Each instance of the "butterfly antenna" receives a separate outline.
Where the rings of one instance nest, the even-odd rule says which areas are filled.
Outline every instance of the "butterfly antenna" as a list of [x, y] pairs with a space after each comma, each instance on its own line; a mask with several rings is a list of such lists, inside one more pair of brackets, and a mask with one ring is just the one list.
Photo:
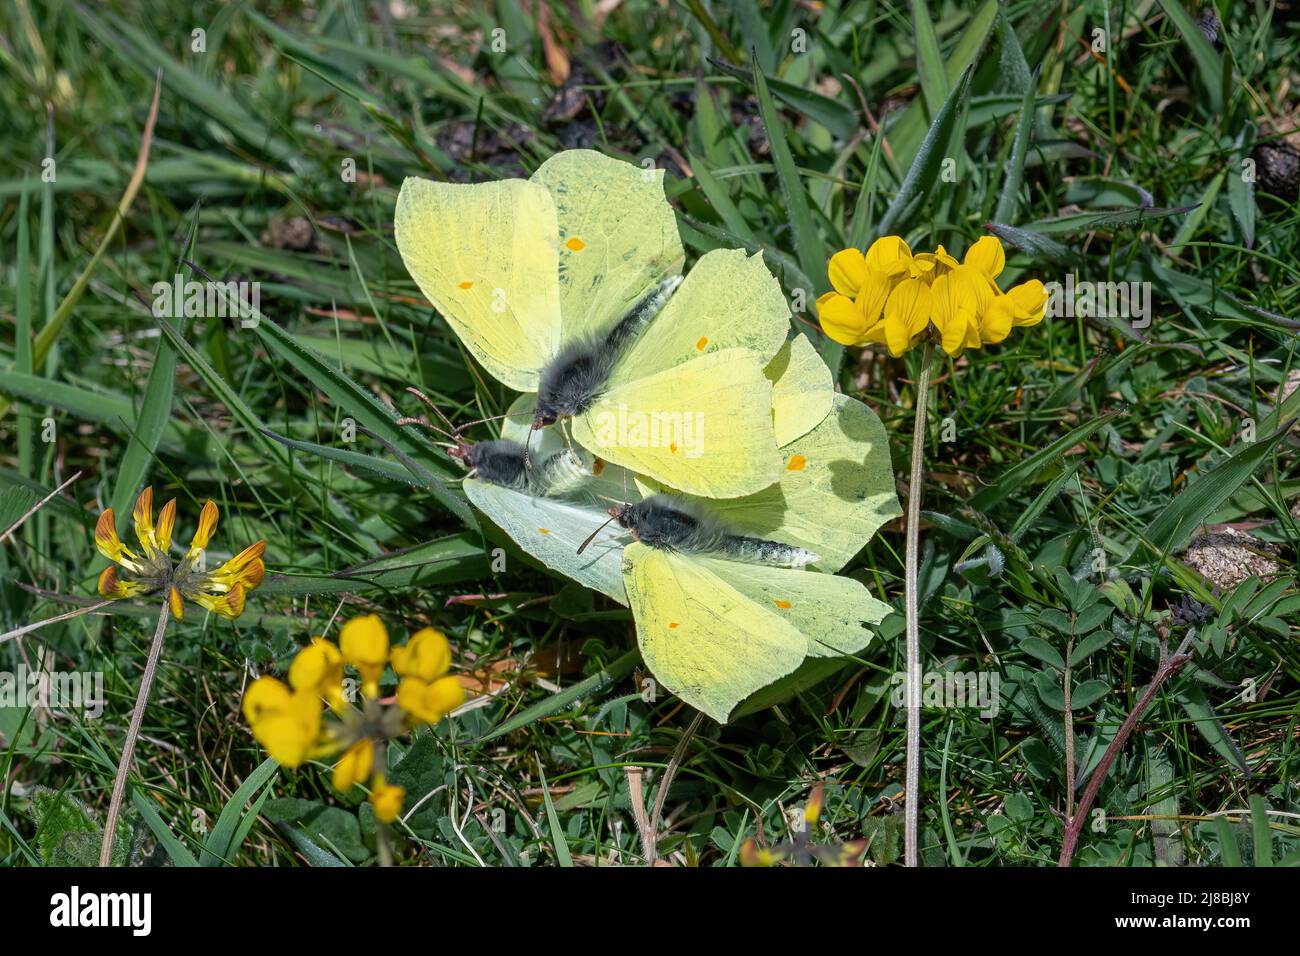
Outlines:
[[577, 549], [577, 554], [581, 555], [597, 536], [608, 524], [616, 519], [612, 515], [594, 531], [587, 538]]
[[532, 463], [530, 453], [531, 440], [534, 430], [529, 430], [524, 446], [523, 457], [526, 470], [532, 471]]
[[[453, 438], [457, 437], [446, 432], [442, 429], [420, 418], [407, 417], [403, 417], [396, 420], [396, 424], [403, 427], [412, 426], [418, 426], [432, 431], [449, 438]], [[452, 448], [458, 447], [458, 443], [454, 442], [440, 441], [431, 441], [431, 444], [441, 447]]]

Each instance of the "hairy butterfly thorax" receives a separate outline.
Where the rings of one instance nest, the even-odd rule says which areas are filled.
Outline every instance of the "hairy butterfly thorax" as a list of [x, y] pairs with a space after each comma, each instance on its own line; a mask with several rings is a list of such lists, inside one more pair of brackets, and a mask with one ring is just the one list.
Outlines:
[[510, 439], [496, 439], [475, 443], [462, 443], [449, 450], [450, 454], [469, 468], [471, 476], [492, 484], [541, 497], [557, 497], [577, 492], [594, 476], [593, 464], [589, 456], [577, 449], [561, 449], [548, 454], [535, 461], [528, 459], [524, 446]]

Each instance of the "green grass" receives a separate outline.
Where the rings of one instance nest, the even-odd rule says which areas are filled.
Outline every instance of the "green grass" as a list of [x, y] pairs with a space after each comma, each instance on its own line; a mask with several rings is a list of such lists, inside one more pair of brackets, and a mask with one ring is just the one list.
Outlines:
[[[690, 256], [718, 247], [761, 248], [844, 389], [876, 408], [891, 433], [896, 473], [905, 478], [917, 359], [841, 349], [819, 335], [812, 310], [830, 253], [889, 232], [962, 251], [995, 221], [1012, 248], [1008, 275], [1152, 283], [1152, 323], [1057, 317], [940, 368], [927, 451], [921, 629], [926, 669], [998, 674], [1001, 710], [925, 709], [921, 855], [926, 865], [1053, 865], [1060, 850], [1067, 793], [1058, 661], [1069, 641], [1096, 647], [1073, 665], [1078, 791], [1158, 666], [1158, 633], [1185, 598], [1208, 608], [1195, 661], [1158, 693], [1100, 790], [1105, 830], [1084, 829], [1077, 865], [1300, 861], [1297, 726], [1300, 698], [1297, 490], [1296, 398], [1280, 407], [1277, 390], [1297, 365], [1300, 217], [1237, 175], [1254, 142], [1295, 128], [1278, 103], [1297, 82], [1298, 33], [1265, 3], [1224, 3], [1226, 52], [1205, 41], [1179, 3], [917, 2], [669, 4], [627, 0], [597, 23], [594, 3], [548, 4], [555, 57], [518, 4], [397, 5], [281, 3], [271, 19], [246, 5], [122, 2], [9, 4], [0, 15], [0, 395], [0, 532], [75, 472], [81, 476], [0, 545], [0, 631], [48, 618], [95, 594], [94, 518], [111, 502], [122, 516], [144, 482], [179, 502], [183, 540], [208, 496], [223, 509], [213, 556], [265, 537], [271, 576], [235, 624], [192, 613], [170, 630], [124, 816], [149, 862], [323, 865], [376, 863], [375, 823], [360, 795], [334, 795], [324, 764], [273, 773], [238, 710], [249, 671], [282, 673], [295, 648], [341, 615], [377, 610], [397, 637], [432, 622], [453, 637], [458, 669], [506, 676], [498, 699], [396, 746], [389, 759], [414, 806], [395, 848], [400, 864], [583, 865], [642, 861], [626, 768], [647, 768], [647, 806], [693, 713], [670, 699], [642, 700], [629, 614], [545, 573], [439, 483], [459, 471], [382, 414], [379, 401], [416, 413], [404, 387], [416, 384], [460, 422], [501, 414], [512, 396], [474, 366], [406, 274], [391, 238], [395, 191], [407, 174], [473, 181], [528, 173], [556, 149], [580, 145], [661, 165]], [[815, 843], [870, 838], [873, 861], [899, 859], [904, 714], [889, 699], [902, 659], [901, 613], [859, 659], [800, 673], [724, 728], [705, 720], [667, 796], [658, 855], [679, 864], [734, 865], [744, 838], [781, 842], [816, 781], [828, 785]], [[104, 808], [154, 620], [151, 607], [123, 605], [0, 646], [0, 671], [26, 666], [104, 672], [103, 719], [0, 706], [0, 859], [19, 866], [78, 857]], [[264, 323], [255, 330], [215, 319], [161, 329], [148, 310], [153, 283], [191, 269], [261, 282]], [[1280, 577], [1217, 590], [1187, 566], [1181, 549], [1202, 524], [1244, 523], [1282, 556]], [[902, 524], [891, 524], [846, 569], [901, 609]], [[163, 85], [146, 180], [78, 299], [71, 298], [128, 187], [159, 70]], [[313, 224], [305, 249], [275, 243], [271, 224], [294, 216]], [[561, 60], [569, 65], [573, 110], [550, 109]], [[1109, 60], [1091, 55], [1094, 28], [1110, 29]], [[507, 572], [493, 572], [485, 549], [507, 547]]]

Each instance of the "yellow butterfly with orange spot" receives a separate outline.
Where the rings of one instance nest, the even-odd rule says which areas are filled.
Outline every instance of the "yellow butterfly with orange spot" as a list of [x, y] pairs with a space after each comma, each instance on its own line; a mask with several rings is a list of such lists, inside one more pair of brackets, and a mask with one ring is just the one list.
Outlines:
[[714, 498], [751, 494], [775, 482], [782, 468], [771, 413], [773, 392], [763, 370], [785, 343], [791, 314], [779, 285], [758, 256], [738, 250], [715, 250], [704, 255], [684, 279], [680, 275], [684, 257], [672, 209], [663, 194], [662, 171], [645, 169], [589, 150], [570, 150], [553, 155], [530, 178], [469, 185], [408, 178], [401, 188], [395, 215], [395, 239], [409, 273], [473, 355], [494, 377], [515, 390], [536, 393], [532, 429], [571, 421], [574, 440], [595, 455], [688, 493]]

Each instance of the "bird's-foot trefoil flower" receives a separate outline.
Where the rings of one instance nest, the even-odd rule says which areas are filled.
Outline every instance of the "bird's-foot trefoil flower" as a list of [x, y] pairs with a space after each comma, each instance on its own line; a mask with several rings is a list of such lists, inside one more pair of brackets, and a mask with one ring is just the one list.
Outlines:
[[[380, 822], [391, 823], [399, 817], [405, 796], [403, 788], [387, 782], [385, 762], [386, 742], [419, 726], [435, 724], [461, 704], [465, 695], [459, 681], [449, 674], [452, 652], [444, 633], [429, 627], [416, 632], [405, 645], [390, 647], [386, 626], [376, 614], [349, 619], [342, 627], [338, 646], [318, 636], [297, 653], [288, 670], [288, 684], [267, 675], [255, 680], [244, 695], [243, 708], [255, 738], [282, 766], [297, 767], [310, 759], [338, 755], [331, 782], [340, 793], [369, 781], [371, 807]], [[360, 701], [350, 701], [345, 691], [345, 668], [354, 668], [360, 679]], [[386, 699], [380, 697], [384, 674], [390, 665], [396, 680], [396, 695]], [[334, 716], [325, 720], [327, 710]]]
[[876, 240], [866, 252], [848, 248], [833, 255], [828, 264], [828, 274], [834, 290], [817, 299], [822, 329], [834, 340], [845, 345], [884, 344], [895, 358], [922, 341], [936, 339], [948, 354], [956, 356], [965, 348], [978, 348], [1003, 341], [1013, 326], [1030, 326], [1042, 320], [1048, 296], [1043, 283], [1035, 278], [1003, 292], [996, 282], [1005, 265], [1005, 253], [999, 239], [986, 235], [973, 244], [960, 263], [940, 245], [933, 253], [914, 254], [902, 237], [889, 236]]
[[[835, 341], [848, 346], [883, 344], [895, 358], [919, 344], [924, 348], [914, 386], [915, 415], [907, 505], [904, 571], [907, 690], [904, 832], [905, 864], [915, 867], [919, 859], [919, 824], [921, 696], [918, 583], [920, 506], [923, 487], [925, 427], [933, 348], [936, 343], [950, 356], [1003, 341], [1015, 326], [1031, 326], [1043, 320], [1048, 297], [1044, 284], [1035, 278], [1003, 291], [997, 281], [1005, 266], [1005, 253], [999, 238], [986, 235], [973, 244], [960, 262], [940, 245], [933, 253], [914, 254], [901, 236], [885, 236], [873, 242], [866, 252], [846, 248], [830, 258], [827, 272], [834, 290], [818, 298], [818, 314], [823, 331]], [[772, 853], [749, 847], [754, 862], [770, 862]]]
[[176, 515], [176, 499], [166, 502], [154, 520], [152, 487], [146, 487], [137, 500], [132, 514], [139, 547], [137, 552], [123, 543], [117, 534], [113, 509], [107, 509], [99, 516], [94, 537], [98, 551], [115, 563], [101, 573], [97, 587], [102, 597], [113, 599], [162, 593], [176, 619], [183, 619], [185, 601], [192, 601], [212, 612], [233, 619], [243, 613], [247, 594], [263, 581], [265, 541], [253, 543], [212, 572], [202, 569], [204, 552], [215, 531], [219, 515], [216, 504], [209, 499], [202, 508], [197, 529], [184, 556], [174, 563], [170, 554]]

